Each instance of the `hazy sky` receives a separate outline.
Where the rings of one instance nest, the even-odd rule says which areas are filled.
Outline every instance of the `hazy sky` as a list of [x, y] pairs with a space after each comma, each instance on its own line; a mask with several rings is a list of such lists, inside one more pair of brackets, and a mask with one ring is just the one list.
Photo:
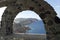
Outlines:
[[[15, 18], [31, 18], [29, 17], [34, 18], [40, 19], [38, 15], [35, 13], [31, 11], [23, 11], [25, 12], [20, 12], [20, 14], [17, 14], [19, 15]], [[56, 16], [60, 17], [60, 7], [59, 3], [60, 5], [60, 0], [45, 0], [52, 6], [53, 6], [58, 15]], [[4, 7], [0, 8], [0, 19], [1, 21], [1, 17], [3, 13], [6, 8], [7, 7]], [[27, 15], [28, 15], [28, 16], [27, 17]]]

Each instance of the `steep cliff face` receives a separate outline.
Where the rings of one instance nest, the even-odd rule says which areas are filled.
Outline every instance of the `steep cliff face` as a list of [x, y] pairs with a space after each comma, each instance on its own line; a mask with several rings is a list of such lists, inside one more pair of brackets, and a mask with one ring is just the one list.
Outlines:
[[26, 33], [26, 31], [30, 30], [29, 24], [33, 23], [34, 22], [39, 21], [37, 19], [31, 18], [19, 18], [15, 19], [13, 24], [14, 32], [22, 33]]
[[[46, 33], [46, 31], [44, 26], [44, 24], [42, 20], [34, 19], [34, 18], [17, 18], [17, 19], [15, 19], [13, 27], [14, 27], [14, 30], [15, 32], [22, 33], [23, 32], [23, 33], [32, 33], [32, 34], [45, 34]], [[24, 30], [25, 27], [26, 31]], [[23, 31], [22, 30], [23, 30]], [[22, 32], [21, 31], [22, 31]], [[24, 32], [25, 31], [25, 32]]]

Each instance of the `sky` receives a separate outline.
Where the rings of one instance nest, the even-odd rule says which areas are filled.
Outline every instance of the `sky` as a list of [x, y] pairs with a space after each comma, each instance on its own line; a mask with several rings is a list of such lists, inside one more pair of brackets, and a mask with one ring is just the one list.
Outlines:
[[[41, 20], [41, 18], [34, 12], [27, 10], [29, 11], [24, 11], [19, 13], [16, 17], [17, 18], [36, 18]], [[46, 1], [53, 7], [58, 15], [56, 16], [60, 17], [60, 7], [59, 3], [60, 5], [60, 0], [44, 0]], [[4, 7], [0, 8], [0, 20], [1, 22], [1, 17], [3, 13], [6, 8], [7, 7]], [[27, 15], [28, 15], [28, 16], [27, 17]]]

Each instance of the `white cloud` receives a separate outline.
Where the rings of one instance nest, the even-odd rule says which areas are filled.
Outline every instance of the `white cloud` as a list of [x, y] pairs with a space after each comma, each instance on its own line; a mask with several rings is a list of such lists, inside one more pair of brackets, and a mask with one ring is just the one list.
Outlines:
[[0, 22], [4, 11], [7, 7], [1, 7], [0, 10]]

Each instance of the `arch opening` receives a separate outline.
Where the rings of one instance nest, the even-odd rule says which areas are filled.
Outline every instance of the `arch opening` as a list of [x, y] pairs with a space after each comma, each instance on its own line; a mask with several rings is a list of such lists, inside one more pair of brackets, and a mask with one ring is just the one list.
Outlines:
[[13, 24], [13, 33], [20, 33], [33, 34], [45, 34], [46, 35], [45, 25], [44, 25], [43, 21], [36, 12], [29, 10], [24, 10], [26, 11], [19, 12], [14, 19]]

